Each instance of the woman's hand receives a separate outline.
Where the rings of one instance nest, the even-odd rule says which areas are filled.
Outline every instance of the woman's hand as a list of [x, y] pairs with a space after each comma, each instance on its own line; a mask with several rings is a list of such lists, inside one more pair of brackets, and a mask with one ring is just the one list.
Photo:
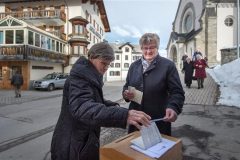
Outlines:
[[150, 121], [151, 117], [145, 113], [141, 111], [134, 110], [130, 110], [129, 109], [128, 114], [127, 124], [133, 125], [139, 129], [139, 130], [141, 129], [141, 125], [143, 125], [147, 127], [150, 125]]

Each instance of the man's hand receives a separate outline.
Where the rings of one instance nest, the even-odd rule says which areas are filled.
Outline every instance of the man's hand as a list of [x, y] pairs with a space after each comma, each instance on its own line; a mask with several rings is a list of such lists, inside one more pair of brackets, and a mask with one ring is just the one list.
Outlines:
[[125, 90], [123, 93], [123, 97], [126, 99], [130, 100], [134, 98], [134, 93], [130, 92], [129, 90]]
[[139, 130], [141, 129], [141, 125], [143, 125], [147, 127], [150, 125], [150, 121], [151, 117], [145, 113], [141, 111], [133, 110], [129, 110], [128, 112], [128, 116], [127, 123], [131, 125], [133, 125], [139, 129]]
[[175, 122], [177, 119], [177, 114], [173, 109], [169, 108], [166, 109], [166, 114], [164, 118], [166, 119], [163, 121], [171, 122]]

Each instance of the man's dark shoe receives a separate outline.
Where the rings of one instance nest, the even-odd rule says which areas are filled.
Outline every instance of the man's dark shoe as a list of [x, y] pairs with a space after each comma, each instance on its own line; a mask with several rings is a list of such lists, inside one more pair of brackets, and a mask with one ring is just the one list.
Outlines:
[[19, 97], [21, 97], [21, 94], [19, 94]]

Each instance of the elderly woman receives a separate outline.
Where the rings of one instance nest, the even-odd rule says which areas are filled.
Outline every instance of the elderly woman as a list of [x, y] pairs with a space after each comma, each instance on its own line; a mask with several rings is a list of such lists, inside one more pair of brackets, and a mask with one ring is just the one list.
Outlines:
[[[158, 50], [160, 42], [160, 39], [157, 34], [153, 33], [145, 33], [141, 38], [139, 42], [143, 54], [142, 58], [132, 63], [129, 69], [125, 84], [123, 88], [123, 97], [127, 102], [131, 101], [128, 109], [133, 109], [137, 110], [142, 111], [151, 116], [151, 119], [164, 118], [164, 121], [155, 122], [160, 132], [164, 134], [171, 135], [171, 122], [173, 122], [177, 119], [177, 115], [181, 113], [185, 97], [183, 89], [180, 80], [179, 75], [174, 63], [166, 58], [162, 57], [158, 54]], [[134, 87], [139, 91], [143, 92], [142, 100], [140, 104], [139, 104], [134, 101], [132, 101], [135, 95], [128, 88], [129, 86]], [[129, 127], [129, 133], [138, 129], [131, 125]]]
[[184, 81], [187, 87], [190, 88], [192, 83], [192, 79], [193, 73], [194, 68], [193, 63], [189, 57], [185, 59], [187, 60], [183, 63], [183, 67], [182, 71], [184, 74]]
[[206, 73], [205, 68], [207, 67], [207, 63], [206, 62], [202, 57], [202, 56], [198, 54], [196, 57], [197, 60], [194, 63], [195, 72], [195, 76], [197, 79], [198, 85], [198, 89], [203, 88], [204, 78], [206, 78]]
[[104, 99], [102, 90], [103, 84], [102, 78], [104, 73], [106, 72], [110, 64], [114, 59], [114, 53], [109, 44], [102, 42], [92, 46], [88, 53], [88, 60], [84, 57], [80, 57], [74, 65], [67, 80], [66, 80], [63, 92], [63, 96], [61, 112], [53, 134], [51, 149], [51, 154], [52, 160], [99, 160], [99, 145], [100, 127], [118, 127], [125, 128], [128, 123], [134, 125], [140, 129], [140, 125], [148, 126], [150, 123], [150, 116], [142, 112], [134, 110], [129, 110], [121, 107], [116, 103]]

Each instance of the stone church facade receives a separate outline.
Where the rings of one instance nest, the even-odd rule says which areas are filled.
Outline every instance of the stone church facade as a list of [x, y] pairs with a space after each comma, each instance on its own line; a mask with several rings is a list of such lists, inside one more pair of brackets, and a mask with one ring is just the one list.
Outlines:
[[182, 65], [181, 57], [186, 53], [191, 58], [195, 50], [199, 49], [203, 54], [203, 56], [208, 58], [209, 66], [213, 66], [221, 63], [221, 50], [225, 48], [236, 46], [237, 42], [237, 9], [235, 0], [180, 0], [176, 15], [173, 23], [172, 30], [167, 47], [167, 53], [169, 58], [173, 60], [178, 68], [181, 69]]

